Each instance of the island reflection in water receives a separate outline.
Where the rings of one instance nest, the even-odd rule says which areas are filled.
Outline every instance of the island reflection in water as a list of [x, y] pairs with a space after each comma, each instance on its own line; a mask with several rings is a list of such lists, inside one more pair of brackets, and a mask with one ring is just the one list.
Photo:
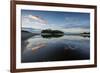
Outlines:
[[61, 61], [76, 60], [85, 60], [90, 59], [90, 39], [89, 37], [85, 37], [77, 35], [55, 35], [51, 36], [51, 35], [46, 36], [42, 35], [33, 35], [32, 37], [25, 39], [20, 42], [22, 42], [21, 45], [22, 45], [21, 48], [22, 48], [21, 53], [21, 61], [22, 63], [35, 62], [40, 62], [55, 61]]

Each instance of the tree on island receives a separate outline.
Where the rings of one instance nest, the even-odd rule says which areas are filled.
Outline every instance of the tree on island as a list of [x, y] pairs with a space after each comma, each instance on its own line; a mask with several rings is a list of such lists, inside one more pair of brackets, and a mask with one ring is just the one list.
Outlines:
[[63, 34], [65, 33], [59, 30], [57, 30], [45, 29], [46, 30], [42, 30], [41, 33], [45, 33], [56, 34]]
[[46, 29], [41, 31], [41, 36], [44, 38], [53, 38], [56, 37], [54, 38], [62, 37], [64, 34], [64, 32], [57, 30]]
[[80, 33], [83, 34], [90, 34], [90, 32], [82, 32], [84, 33]]

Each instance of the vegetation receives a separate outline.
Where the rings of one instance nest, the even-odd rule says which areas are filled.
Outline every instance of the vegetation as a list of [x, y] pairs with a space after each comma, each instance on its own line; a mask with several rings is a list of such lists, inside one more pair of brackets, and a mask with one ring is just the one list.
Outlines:
[[90, 32], [82, 32], [84, 33], [80, 33], [83, 34], [90, 34]]
[[44, 34], [57, 35], [63, 35], [64, 33], [64, 32], [57, 30], [45, 29], [47, 30], [42, 30], [41, 33]]
[[60, 37], [64, 35], [64, 32], [57, 30], [45, 29], [47, 30], [42, 30], [41, 32], [41, 36], [44, 38], [50, 38], [55, 37], [56, 38]]
[[82, 36], [85, 37], [90, 37], [90, 32], [84, 32], [79, 34]]

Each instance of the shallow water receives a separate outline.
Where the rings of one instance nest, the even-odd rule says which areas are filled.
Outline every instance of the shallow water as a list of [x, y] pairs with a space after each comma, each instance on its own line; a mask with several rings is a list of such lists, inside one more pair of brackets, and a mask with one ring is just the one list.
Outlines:
[[35, 35], [37, 36], [33, 36], [25, 40], [20, 41], [22, 42], [21, 46], [22, 44], [21, 49], [22, 47], [21, 54], [21, 61], [22, 63], [33, 62], [40, 62], [55, 61], [62, 61], [66, 60], [64, 61], [71, 60], [85, 60], [90, 59], [90, 41], [89, 37], [85, 37], [76, 35], [66, 35], [59, 37], [44, 38], [40, 35]]

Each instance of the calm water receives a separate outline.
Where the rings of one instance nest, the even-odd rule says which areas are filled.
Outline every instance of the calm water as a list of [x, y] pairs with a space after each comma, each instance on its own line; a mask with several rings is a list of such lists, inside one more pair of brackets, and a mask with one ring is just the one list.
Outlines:
[[25, 40], [22, 40], [22, 45], [21, 43], [22, 47], [21, 54], [21, 59], [22, 63], [27, 62], [40, 62], [55, 61], [74, 60], [85, 60], [90, 58], [90, 41], [89, 37], [84, 37], [76, 35], [65, 35], [61, 37], [54, 37], [48, 38], [44, 38], [40, 35], [35, 35], [37, 36], [33, 36]]

